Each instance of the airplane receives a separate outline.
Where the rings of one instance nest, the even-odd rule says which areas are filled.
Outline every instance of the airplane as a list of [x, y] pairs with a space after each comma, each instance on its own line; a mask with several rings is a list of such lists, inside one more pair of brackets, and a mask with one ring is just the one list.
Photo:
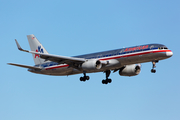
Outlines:
[[24, 52], [31, 53], [33, 56], [34, 61], [36, 66], [32, 66], [10, 63], [7, 64], [17, 66], [19, 67], [28, 68], [28, 71], [34, 73], [47, 75], [60, 76], [66, 76], [83, 73], [84, 77], [80, 77], [80, 81], [85, 81], [90, 79], [90, 77], [86, 75], [87, 73], [104, 72], [106, 75], [106, 79], [102, 80], [102, 84], [107, 84], [112, 82], [113, 81], [109, 78], [111, 71], [115, 72], [119, 71], [119, 75], [124, 76], [134, 76], [139, 74], [141, 70], [141, 64], [139, 63], [152, 62], [152, 67], [151, 72], [154, 73], [156, 72], [156, 63], [160, 60], [166, 59], [171, 57], [174, 53], [165, 46], [166, 45], [158, 44], [149, 44], [143, 45], [124, 48], [107, 51], [88, 54], [70, 57], [50, 54], [47, 51], [43, 46], [33, 34], [29, 35], [26, 35], [31, 49], [31, 51], [22, 49], [17, 40], [15, 39], [16, 44], [19, 50]]

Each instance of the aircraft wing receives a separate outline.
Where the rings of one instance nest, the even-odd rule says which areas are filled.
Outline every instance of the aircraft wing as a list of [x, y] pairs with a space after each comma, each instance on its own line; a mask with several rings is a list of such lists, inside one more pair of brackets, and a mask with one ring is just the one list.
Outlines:
[[21, 47], [17, 41], [18, 40], [15, 40], [18, 48], [21, 52], [22, 51], [34, 54], [39, 55], [40, 58], [45, 59], [45, 61], [49, 61], [47, 60], [51, 61], [56, 62], [60, 64], [64, 64], [63, 63], [67, 64], [78, 63], [82, 63], [86, 61], [86, 59], [82, 58], [70, 57], [62, 56], [50, 54], [46, 54], [38, 52], [25, 50], [21, 48]]
[[12, 65], [25, 68], [33, 69], [38, 70], [42, 70], [42, 68], [31, 66], [18, 64], [10, 63], [7, 64]]

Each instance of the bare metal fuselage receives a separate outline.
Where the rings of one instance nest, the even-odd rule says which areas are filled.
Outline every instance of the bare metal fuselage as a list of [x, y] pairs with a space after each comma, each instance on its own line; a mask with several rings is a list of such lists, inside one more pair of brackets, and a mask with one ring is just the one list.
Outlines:
[[[86, 73], [101, 72], [108, 70], [115, 70], [120, 68], [126, 65], [137, 64], [147, 62], [151, 62], [155, 60], [157, 61], [161, 60], [166, 59], [172, 56], [172, 52], [169, 50], [165, 49], [165, 50], [154, 49], [152, 50], [148, 50], [136, 52], [131, 52], [121, 55], [114, 55], [109, 57], [95, 58], [93, 59], [98, 59], [102, 61], [108, 61], [108, 64], [103, 66], [102, 67], [101, 69], [87, 70], [86, 69]], [[51, 75], [58, 76], [71, 75], [76, 74], [83, 73], [83, 70], [78, 69], [68, 66], [70, 65], [64, 64], [60, 64], [58, 65], [43, 67], [45, 68], [41, 70], [37, 70], [29, 69], [29, 71], [35, 73], [40, 74]]]

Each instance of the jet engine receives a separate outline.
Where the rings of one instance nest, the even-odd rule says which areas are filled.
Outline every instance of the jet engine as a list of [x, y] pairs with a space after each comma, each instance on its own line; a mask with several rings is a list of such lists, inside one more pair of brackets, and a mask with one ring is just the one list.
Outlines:
[[101, 69], [102, 65], [101, 61], [99, 60], [91, 59], [93, 60], [89, 60], [85, 62], [81, 65], [81, 68], [85, 70], [92, 70]]
[[141, 70], [141, 65], [139, 64], [135, 65], [137, 64], [133, 64], [131, 65], [127, 65], [119, 70], [119, 74], [122, 76], [134, 76], [139, 74]]

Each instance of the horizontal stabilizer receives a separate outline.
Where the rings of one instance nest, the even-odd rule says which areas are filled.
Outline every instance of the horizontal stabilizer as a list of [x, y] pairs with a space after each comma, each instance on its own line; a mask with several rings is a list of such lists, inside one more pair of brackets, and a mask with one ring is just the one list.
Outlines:
[[10, 65], [12, 65], [25, 68], [33, 69], [38, 70], [42, 70], [42, 68], [31, 66], [24, 65], [11, 63], [7, 63]]

